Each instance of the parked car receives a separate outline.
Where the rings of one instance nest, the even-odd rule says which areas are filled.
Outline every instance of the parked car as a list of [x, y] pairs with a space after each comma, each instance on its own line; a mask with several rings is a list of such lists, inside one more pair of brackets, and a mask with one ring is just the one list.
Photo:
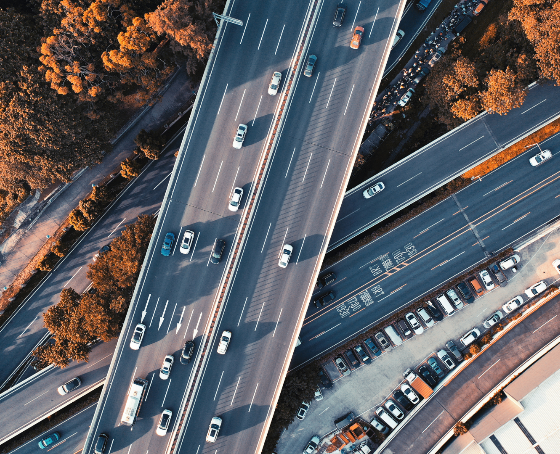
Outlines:
[[191, 341], [187, 341], [184, 345], [180, 356], [180, 363], [183, 364], [188, 364], [190, 361], [193, 355], [195, 347], [195, 343], [192, 339]]
[[419, 401], [419, 397], [418, 396], [407, 383], [402, 383], [400, 389], [401, 387], [401, 390], [412, 404], [416, 405]]
[[458, 361], [462, 361], [463, 357], [461, 353], [454, 342], [451, 340], [446, 343], [446, 347], [453, 355]]
[[233, 148], [237, 149], [241, 149], [245, 138], [248, 127], [244, 124], [239, 124], [232, 144]]
[[161, 254], [164, 256], [168, 256], [172, 253], [171, 252], [175, 238], [174, 234], [170, 232], [169, 232], [165, 235], [163, 244], [161, 250]]
[[333, 21], [333, 26], [338, 27], [342, 26], [346, 12], [346, 7], [343, 3], [339, 3], [341, 4], [338, 4], [335, 10]]
[[404, 418], [404, 414], [398, 407], [395, 403], [395, 402], [390, 399], [388, 399], [385, 403], [384, 405], [387, 410], [389, 410], [390, 413], [395, 416], [397, 420], [401, 420]]
[[419, 84], [422, 79], [429, 74], [430, 70], [429, 67], [424, 67], [426, 68], [422, 68], [421, 70], [416, 76], [413, 80], [414, 83]]
[[446, 293], [449, 298], [453, 303], [457, 309], [461, 309], [465, 306], [454, 289], [450, 289], [446, 291]]
[[408, 323], [412, 328], [413, 329], [415, 334], [418, 335], [422, 334], [424, 330], [418, 320], [412, 312], [410, 312], [405, 314], [405, 318]]
[[352, 349], [347, 349], [344, 354], [345, 356], [352, 368], [356, 368], [360, 366], [360, 364], [361, 364], [359, 360], [356, 356]]
[[364, 340], [364, 344], [367, 346], [371, 353], [377, 357], [381, 355], [383, 353], [380, 349], [375, 343], [372, 338], [368, 338]]
[[356, 26], [351, 40], [350, 47], [353, 49], [358, 49], [360, 46], [363, 34], [364, 34], [364, 28], [360, 26]]
[[317, 387], [315, 391], [314, 397], [316, 401], [320, 401], [323, 400], [323, 395], [321, 390], [320, 387]]
[[222, 419], [219, 417], [213, 417], [210, 424], [209, 429], [207, 433], [206, 440], [208, 442], [215, 442], [217, 439], [222, 423]]
[[547, 286], [546, 282], [542, 281], [540, 281], [532, 286], [525, 290], [525, 294], [530, 298], [531, 298], [545, 291], [547, 287]]
[[334, 298], [334, 292], [330, 291], [326, 293], [325, 293], [314, 299], [314, 303], [315, 307], [320, 308], [325, 306], [329, 304]]
[[495, 285], [488, 271], [487, 270], [483, 270], [479, 272], [480, 277], [487, 291], [489, 291], [495, 288]]
[[411, 88], [407, 90], [407, 91], [401, 98], [398, 102], [398, 105], [402, 107], [403, 107], [408, 103], [415, 91], [413, 88]]
[[390, 432], [390, 428], [384, 425], [379, 421], [375, 418], [373, 418], [370, 423], [374, 429], [385, 435], [389, 433]]
[[314, 435], [308, 443], [305, 448], [303, 452], [303, 454], [310, 454], [314, 453], [317, 448], [320, 441], [320, 437], [316, 435]]
[[369, 364], [372, 362], [372, 358], [366, 353], [365, 348], [363, 348], [360, 344], [354, 347], [355, 354], [356, 353], [359, 357], [364, 364]]
[[432, 327], [435, 323], [433, 319], [429, 314], [427, 310], [427, 308], [422, 307], [416, 310], [418, 315], [426, 326], [428, 328]]
[[215, 241], [211, 252], [210, 261], [213, 264], [219, 264], [221, 260], [223, 253], [224, 250], [226, 246], [226, 241], [222, 239], [216, 239]]
[[382, 191], [385, 187], [384, 183], [380, 182], [377, 182], [377, 183], [363, 191], [363, 197], [367, 199], [368, 199], [376, 195]]
[[529, 163], [530, 161], [531, 166], [537, 166], [548, 160], [552, 158], [552, 154], [550, 150], [546, 149], [540, 152], [536, 155], [531, 158], [530, 157]]
[[427, 360], [428, 364], [433, 370], [437, 375], [440, 378], [442, 378], [446, 375], [440, 367], [436, 359], [432, 357]]
[[408, 339], [413, 337], [413, 335], [412, 331], [409, 326], [404, 319], [401, 319], [396, 323], [404, 338]]
[[436, 304], [431, 301], [427, 301], [427, 308], [429, 312], [435, 321], [439, 321], [438, 322], [443, 320], [443, 315], [441, 311], [439, 309]]
[[333, 385], [332, 381], [326, 372], [322, 369], [320, 369], [318, 373], [319, 378], [323, 387], [326, 388], [331, 388]]
[[414, 407], [413, 403], [409, 400], [401, 390], [398, 390], [393, 393], [393, 396], [398, 403], [406, 410], [409, 411]]
[[497, 263], [495, 263], [490, 266], [490, 270], [500, 285], [504, 282], [507, 281], [507, 278]]
[[94, 255], [93, 259], [94, 263], [99, 257], [101, 255], [111, 250], [111, 246], [109, 245], [105, 245]]
[[296, 417], [300, 420], [302, 420], [305, 418], [306, 414], [309, 409], [310, 405], [304, 402], [303, 402], [298, 410]]
[[469, 280], [469, 282], [475, 293], [475, 296], [478, 297], [482, 296], [485, 292], [484, 288], [482, 286], [476, 276], [472, 276]]
[[560, 259], [559, 259], [552, 261], [552, 264], [556, 271], [560, 274]]
[[339, 371], [343, 376], [348, 376], [351, 372], [350, 370], [344, 361], [341, 356], [337, 356], [334, 360], [335, 364]]
[[487, 4], [489, 0], [480, 0], [476, 7], [473, 10], [473, 16], [478, 16]]
[[81, 385], [81, 381], [79, 377], [77, 377], [70, 380], [64, 384], [60, 386], [57, 390], [60, 395], [65, 395], [76, 389]]
[[194, 232], [190, 230], [186, 230], [184, 233], [182, 242], [180, 248], [180, 252], [183, 254], [187, 254], [190, 252], [193, 240], [194, 240], [195, 234]]
[[326, 274], [325, 274], [317, 279], [317, 281], [316, 285], [318, 289], [321, 289], [330, 284], [336, 280], [336, 276], [334, 272], [330, 272]]
[[429, 65], [432, 67], [439, 61], [445, 52], [445, 48], [441, 47], [438, 47], [436, 51], [433, 55], [429, 62]]
[[50, 446], [60, 439], [60, 434], [57, 432], [53, 432], [53, 433], [45, 437], [38, 442], [38, 445], [40, 449], [44, 449]]
[[304, 72], [304, 76], [309, 77], [311, 77], [313, 73], [313, 70], [317, 61], [317, 56], [315, 55], [309, 55], [308, 60], [306, 68]]
[[516, 309], [523, 305], [524, 301], [523, 297], [520, 295], [512, 299], [502, 306], [502, 308], [506, 313], [510, 313]]
[[475, 298], [468, 286], [465, 282], [461, 282], [457, 284], [457, 288], [459, 292], [465, 301], [470, 304], [474, 302]]
[[496, 311], [493, 315], [488, 318], [482, 323], [485, 328], [489, 328], [495, 324], [504, 317], [501, 311]]
[[281, 258], [280, 256], [279, 263], [278, 263], [281, 268], [286, 268], [290, 260], [291, 256], [293, 252], [293, 248], [294, 247], [289, 244], [285, 244], [282, 249]]
[[436, 386], [438, 381], [437, 377], [427, 366], [423, 365], [419, 367], [418, 371], [419, 375], [426, 383], [432, 387], [432, 388]]
[[385, 350], [392, 348], [390, 343], [384, 335], [383, 333], [379, 332], [377, 332], [374, 337], [382, 348]]
[[450, 370], [454, 369], [456, 365], [455, 364], [446, 351], [442, 349], [437, 352], [437, 354], [439, 358], [446, 367]]
[[520, 256], [516, 254], [515, 254], [500, 262], [499, 264], [502, 270], [506, 270], [512, 268], [520, 262]]
[[460, 340], [462, 344], [466, 347], [472, 343], [480, 336], [480, 332], [477, 328], [473, 328], [473, 329], [467, 332]]

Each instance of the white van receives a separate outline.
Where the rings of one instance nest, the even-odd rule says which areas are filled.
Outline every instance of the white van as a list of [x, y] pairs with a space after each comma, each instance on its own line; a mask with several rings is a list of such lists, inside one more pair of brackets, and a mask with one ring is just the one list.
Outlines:
[[382, 419], [391, 429], [395, 429], [397, 427], [398, 423], [391, 417], [387, 411], [381, 407], [376, 408], [376, 413], [380, 419]]
[[446, 296], [443, 294], [436, 298], [437, 300], [440, 304], [447, 316], [451, 316], [456, 312]]
[[392, 325], [390, 325], [386, 327], [385, 326], [384, 330], [394, 345], [397, 346], [401, 345], [403, 342], [402, 338], [400, 336]]

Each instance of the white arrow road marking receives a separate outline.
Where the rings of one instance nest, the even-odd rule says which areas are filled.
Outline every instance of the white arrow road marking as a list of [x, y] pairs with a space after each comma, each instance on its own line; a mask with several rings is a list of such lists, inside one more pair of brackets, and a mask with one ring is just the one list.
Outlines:
[[185, 306], [184, 306], [180, 316], [180, 319], [178, 323], [177, 322], [176, 333], [177, 335], [179, 331], [180, 330], [183, 318], [183, 315], [185, 310]]
[[174, 316], [177, 305], [177, 303], [175, 303], [175, 306], [172, 312], [172, 314], [170, 318], [170, 321], [168, 326], [167, 333], [169, 332], [173, 317]]
[[142, 324], [145, 317], [147, 314], [147, 310], [150, 298], [151, 298], [151, 294], [149, 294], [148, 297], [145, 308], [144, 309], [142, 312], [141, 321]]
[[196, 326], [194, 330], [193, 337], [193, 339], [196, 338], [198, 331], [198, 327], [201, 319], [202, 313], [202, 311], [199, 316], [199, 318]]
[[189, 320], [187, 324], [187, 326], [185, 330], [185, 333], [183, 338], [185, 338], [188, 331], [188, 328], [190, 324], [190, 322], [192, 318], [193, 312], [194, 314], [194, 308], [191, 312], [191, 314], [189, 318]]
[[164, 320], [165, 316], [166, 309], [168, 304], [169, 300], [167, 300], [164, 307], [162, 315], [159, 320], [158, 330], [158, 332]]
[[153, 319], [155, 315], [155, 313], [157, 309], [158, 303], [159, 305], [159, 298], [160, 300], [159, 296], [158, 299], [157, 299], [153, 314], [152, 313], [152, 317], [150, 321], [149, 327], [151, 327], [151, 325], [153, 321]]

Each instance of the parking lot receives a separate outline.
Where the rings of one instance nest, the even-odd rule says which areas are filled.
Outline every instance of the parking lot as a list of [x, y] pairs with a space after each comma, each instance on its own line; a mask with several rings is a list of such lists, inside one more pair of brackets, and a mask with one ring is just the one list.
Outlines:
[[372, 364], [359, 367], [348, 376], [335, 378], [333, 387], [323, 391], [324, 399], [318, 402], [312, 402], [304, 421], [296, 420], [282, 436], [277, 447], [278, 454], [300, 452], [313, 435], [325, 436], [335, 429], [334, 420], [351, 411], [367, 420], [373, 418], [375, 409], [385, 401], [402, 381], [402, 373], [409, 367], [418, 367], [445, 345], [448, 340], [453, 340], [460, 346], [459, 338], [475, 326], [484, 334], [485, 329], [481, 323], [496, 310], [501, 310], [502, 305], [516, 296], [523, 295], [526, 288], [540, 280], [545, 280], [549, 286], [560, 277], [551, 262], [560, 257], [560, 232], [554, 231], [537, 241], [516, 252], [522, 257], [518, 272], [514, 274], [508, 273], [509, 280], [506, 285], [494, 289], [450, 317], [445, 317], [443, 321], [374, 360]]

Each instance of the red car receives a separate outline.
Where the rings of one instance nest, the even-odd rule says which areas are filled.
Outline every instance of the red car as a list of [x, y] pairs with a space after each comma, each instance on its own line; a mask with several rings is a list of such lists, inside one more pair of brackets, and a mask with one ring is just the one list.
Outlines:
[[353, 49], [358, 49], [360, 45], [363, 33], [364, 33], [364, 28], [360, 26], [356, 26], [351, 42], [350, 47]]

